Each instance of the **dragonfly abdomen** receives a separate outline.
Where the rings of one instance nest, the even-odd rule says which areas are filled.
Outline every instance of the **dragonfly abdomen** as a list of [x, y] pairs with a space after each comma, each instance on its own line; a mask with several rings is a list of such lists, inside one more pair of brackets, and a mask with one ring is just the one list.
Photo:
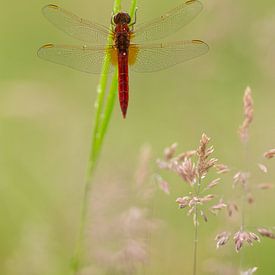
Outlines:
[[117, 17], [121, 16], [121, 18], [117, 18], [118, 22], [119, 21], [118, 19], [122, 20], [116, 25], [115, 32], [116, 36], [115, 37], [115, 46], [117, 50], [118, 54], [118, 88], [120, 105], [123, 116], [125, 119], [126, 115], [128, 106], [129, 95], [128, 70], [128, 53], [130, 42], [130, 31], [127, 22], [124, 22], [125, 14], [118, 14]]
[[118, 55], [118, 84], [119, 98], [121, 110], [124, 118], [126, 117], [127, 110], [128, 106], [129, 93], [129, 89], [128, 70], [128, 54], [125, 50], [125, 52], [119, 52]]

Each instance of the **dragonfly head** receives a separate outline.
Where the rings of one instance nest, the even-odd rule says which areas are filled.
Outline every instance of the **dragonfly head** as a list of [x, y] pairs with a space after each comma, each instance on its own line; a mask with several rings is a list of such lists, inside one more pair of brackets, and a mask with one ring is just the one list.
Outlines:
[[117, 13], [114, 17], [113, 20], [115, 24], [129, 24], [131, 20], [131, 18], [129, 14], [125, 12], [121, 12]]

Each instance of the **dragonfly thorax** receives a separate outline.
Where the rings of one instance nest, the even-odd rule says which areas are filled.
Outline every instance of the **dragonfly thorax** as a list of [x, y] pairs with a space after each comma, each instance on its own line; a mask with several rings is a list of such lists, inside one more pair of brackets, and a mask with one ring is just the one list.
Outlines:
[[120, 53], [124, 52], [128, 52], [128, 50], [130, 43], [130, 33], [129, 24], [131, 20], [131, 18], [128, 13], [124, 12], [119, 12], [113, 17], [113, 21], [116, 26], [115, 27], [114, 34], [115, 32], [115, 45], [117, 49]]
[[115, 29], [115, 45], [119, 52], [128, 52], [128, 50], [130, 43], [130, 37], [131, 33], [127, 24], [118, 24]]

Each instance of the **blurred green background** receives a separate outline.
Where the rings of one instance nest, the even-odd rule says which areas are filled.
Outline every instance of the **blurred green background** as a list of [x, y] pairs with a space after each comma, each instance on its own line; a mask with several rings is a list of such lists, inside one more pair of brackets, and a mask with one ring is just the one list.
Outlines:
[[[38, 0], [4, 2], [1, 4], [0, 29], [0, 177], [0, 275], [24, 274], [55, 275], [68, 274], [68, 267], [77, 232], [85, 171], [89, 150], [96, 92], [99, 76], [86, 74], [40, 60], [36, 55], [37, 48], [46, 43], [81, 44], [53, 27], [41, 14], [41, 8], [50, 2]], [[162, 155], [163, 148], [176, 141], [181, 151], [196, 148], [202, 132], [206, 132], [212, 139], [216, 155], [221, 161], [237, 169], [250, 169], [255, 184], [261, 181], [275, 181], [274, 161], [269, 163], [269, 175], [262, 177], [256, 165], [261, 160], [262, 152], [275, 146], [274, 72], [275, 68], [275, 4], [272, 0], [260, 1], [252, 0], [234, 1], [226, 0], [221, 1], [204, 1], [204, 10], [193, 22], [176, 34], [172, 34], [168, 41], [187, 39], [202, 39], [210, 45], [210, 52], [206, 55], [165, 71], [148, 74], [130, 73], [130, 100], [127, 120], [123, 120], [117, 101], [94, 182], [111, 181], [114, 177], [130, 183], [135, 172], [139, 152], [142, 144], [150, 144], [153, 152], [151, 167], [155, 168], [154, 159]], [[191, 274], [193, 227], [191, 219], [176, 207], [175, 198], [184, 194], [184, 186], [178, 178], [167, 175], [171, 191], [170, 197], [157, 192], [154, 202], [154, 217], [164, 221], [165, 226], [157, 233], [150, 236], [152, 253], [150, 263], [140, 274]], [[228, 228], [229, 220], [222, 216], [218, 218], [212, 216], [210, 221], [200, 227], [199, 262], [200, 274], [208, 274], [205, 268], [207, 260], [213, 259], [221, 264], [239, 265], [239, 256], [234, 251], [232, 242], [225, 248], [216, 252], [214, 238], [216, 233]], [[113, 4], [111, 0], [68, 0], [53, 2], [78, 15], [108, 25]], [[255, 117], [250, 131], [249, 162], [244, 164], [242, 160], [242, 147], [236, 132], [242, 120], [242, 96], [247, 85], [251, 86], [255, 103]], [[264, 240], [259, 244], [244, 250], [244, 267], [259, 266], [259, 274], [270, 275], [275, 274], [274, 256], [275, 242]], [[256, 204], [249, 209], [248, 224], [275, 226], [274, 206], [274, 190], [270, 192], [256, 194]], [[181, 1], [138, 0], [138, 22], [144, 22], [155, 17], [178, 5]], [[231, 193], [232, 178], [228, 177], [218, 191], [224, 194], [225, 200]], [[124, 1], [124, 9], [128, 9], [130, 2]]]

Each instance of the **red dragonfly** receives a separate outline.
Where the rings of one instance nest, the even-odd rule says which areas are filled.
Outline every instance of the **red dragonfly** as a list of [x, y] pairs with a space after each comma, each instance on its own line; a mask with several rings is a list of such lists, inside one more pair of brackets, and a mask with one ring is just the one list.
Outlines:
[[[47, 5], [42, 10], [45, 17], [54, 25], [61, 30], [77, 39], [93, 44], [98, 44], [94, 46], [74, 46], [47, 44], [41, 47], [38, 51], [38, 56], [43, 59], [70, 67], [77, 70], [89, 73], [100, 73], [102, 64], [105, 58], [109, 58], [113, 66], [118, 66], [118, 85], [119, 99], [122, 112], [124, 118], [126, 117], [128, 102], [129, 87], [128, 80], [128, 65], [132, 65], [133, 71], [140, 72], [150, 72], [162, 70], [206, 53], [209, 48], [207, 44], [200, 40], [180, 41], [169, 43], [161, 43], [139, 44], [142, 42], [152, 41], [164, 38], [183, 27], [199, 14], [202, 9], [202, 3], [196, 0], [190, 0], [181, 4], [164, 15], [147, 23], [134, 26], [136, 22], [136, 17], [133, 21], [126, 12], [120, 12], [112, 16], [110, 28], [101, 25], [81, 18], [55, 5]], [[111, 43], [107, 44], [107, 38], [111, 36]]]

